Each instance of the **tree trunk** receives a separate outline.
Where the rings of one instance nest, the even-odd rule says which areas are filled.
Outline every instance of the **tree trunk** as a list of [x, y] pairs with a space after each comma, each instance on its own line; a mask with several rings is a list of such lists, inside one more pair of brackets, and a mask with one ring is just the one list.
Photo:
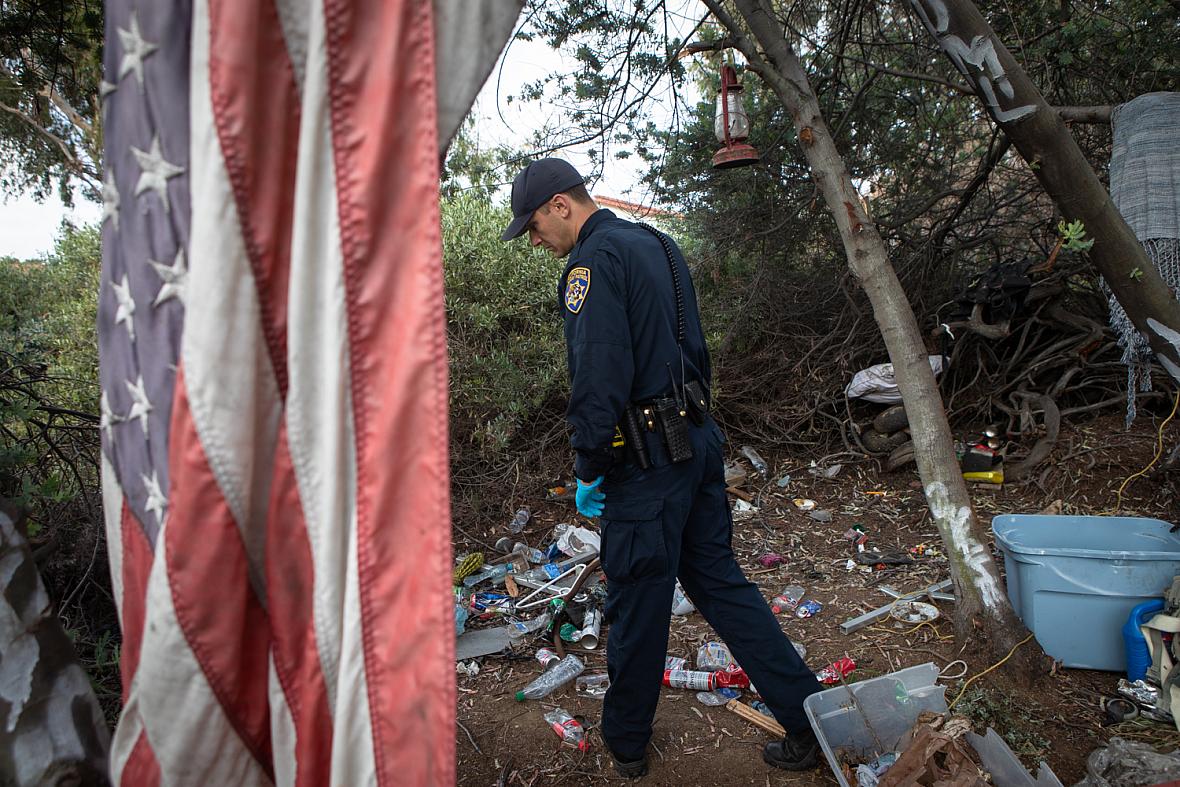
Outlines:
[[72, 645], [53, 610], [30, 551], [8, 512], [0, 509], [0, 732], [0, 783], [16, 785], [102, 785], [108, 783], [106, 772], [109, 735], [103, 716], [84, 669], [77, 662]]
[[735, 44], [755, 71], [770, 85], [789, 111], [812, 174], [838, 226], [850, 267], [868, 296], [894, 368], [912, 431], [915, 456], [930, 510], [946, 548], [957, 599], [954, 620], [959, 641], [978, 641], [987, 653], [1004, 654], [1025, 636], [1025, 629], [1009, 605], [979, 522], [975, 517], [954, 450], [948, 422], [914, 314], [888, 258], [887, 250], [853, 185], [798, 58], [764, 0], [736, 0], [735, 5], [762, 52], [718, 0], [705, 0], [706, 5], [734, 37]]
[[1081, 220], [1094, 243], [1089, 255], [1135, 326], [1147, 337], [1156, 354], [1180, 365], [1177, 349], [1148, 328], [1148, 318], [1180, 331], [1180, 304], [1149, 258], [1081, 152], [1058, 112], [1051, 109], [1030, 79], [999, 40], [971, 0], [909, 0], [914, 12], [958, 69], [974, 86], [976, 94], [1016, 147], [1067, 221]]

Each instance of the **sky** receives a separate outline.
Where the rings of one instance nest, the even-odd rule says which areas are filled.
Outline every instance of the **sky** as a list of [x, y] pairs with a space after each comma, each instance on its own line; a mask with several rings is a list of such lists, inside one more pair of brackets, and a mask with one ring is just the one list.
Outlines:
[[51, 198], [40, 204], [30, 197], [11, 198], [0, 203], [0, 256], [12, 256], [22, 259], [36, 258], [52, 250], [63, 218], [77, 224], [97, 222], [101, 216], [101, 206], [97, 203], [87, 201], [80, 196], [75, 197], [75, 206], [71, 209], [65, 207], [55, 191]]
[[[561, 116], [550, 106], [537, 103], [507, 102], [508, 96], [519, 92], [522, 86], [551, 72], [560, 60], [543, 42], [517, 42], [510, 45], [481, 92], [472, 111], [476, 117], [476, 135], [480, 142], [489, 146], [501, 143], [524, 147], [533, 129], [561, 122]], [[63, 218], [78, 224], [98, 221], [101, 217], [101, 205], [78, 197], [73, 208], [67, 209], [55, 194], [41, 204], [27, 196], [0, 201], [0, 256], [10, 255], [22, 259], [35, 258], [51, 251]], [[639, 183], [641, 161], [637, 156], [621, 161], [613, 158], [613, 150], [608, 150], [601, 179], [592, 185], [595, 195], [614, 197], [643, 203], [647, 193]], [[698, 0], [685, 0], [673, 4], [686, 34], [702, 11]], [[591, 167], [586, 145], [555, 154], [566, 158], [585, 174]], [[657, 100], [648, 104], [654, 122], [663, 124], [670, 115], [668, 103]], [[509, 182], [516, 173], [505, 173], [505, 180]]]

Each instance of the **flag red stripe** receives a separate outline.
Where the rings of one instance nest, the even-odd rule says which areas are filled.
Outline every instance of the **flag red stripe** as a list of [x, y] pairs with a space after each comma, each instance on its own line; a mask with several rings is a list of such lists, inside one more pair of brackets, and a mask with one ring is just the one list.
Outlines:
[[165, 528], [167, 567], [176, 617], [191, 649], [233, 727], [265, 771], [274, 778], [271, 756], [267, 683], [268, 676], [269, 628], [267, 618], [251, 587], [247, 571], [247, 558], [238, 527], [210, 468], [193, 421], [181, 367], [177, 377], [170, 432], [169, 460], [171, 487], [168, 523]]
[[121, 784], [127, 787], [157, 787], [160, 783], [161, 776], [159, 766], [145, 732], [141, 732], [123, 767], [120, 779]]
[[120, 662], [123, 701], [126, 702], [139, 661], [143, 635], [146, 590], [153, 560], [153, 550], [140, 524], [124, 498], [121, 512], [122, 576], [123, 597], [121, 606], [123, 635]]
[[245, 247], [255, 276], [264, 334], [280, 393], [285, 398], [287, 387], [286, 329], [287, 301], [300, 114], [299, 94], [277, 11], [272, 2], [244, 2], [240, 0], [209, 0], [210, 19], [209, 76], [214, 118], [233, 192]]
[[313, 787], [329, 784], [333, 733], [327, 694], [318, 654], [314, 621], [314, 570], [304, 515], [301, 505], [284, 424], [277, 444], [269, 510], [267, 541], [267, 588], [270, 620], [273, 626], [273, 660], [293, 718], [296, 735], [297, 784]]
[[358, 465], [358, 555], [366, 676], [379, 784], [453, 783], [455, 697], [452, 637], [440, 635], [450, 630], [450, 519], [447, 456], [447, 373], [439, 220], [432, 5], [425, 2], [350, 3], [345, 0], [324, 0], [330, 80], [330, 104], [349, 327], [351, 373]]

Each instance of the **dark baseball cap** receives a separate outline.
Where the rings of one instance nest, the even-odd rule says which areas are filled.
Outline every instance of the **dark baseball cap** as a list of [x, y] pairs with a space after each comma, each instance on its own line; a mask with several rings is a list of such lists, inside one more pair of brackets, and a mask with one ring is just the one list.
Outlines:
[[571, 164], [559, 158], [545, 158], [530, 163], [514, 180], [511, 197], [511, 202], [514, 218], [502, 235], [501, 240], [506, 241], [519, 237], [526, 231], [526, 227], [536, 210], [557, 194], [585, 183], [584, 179]]

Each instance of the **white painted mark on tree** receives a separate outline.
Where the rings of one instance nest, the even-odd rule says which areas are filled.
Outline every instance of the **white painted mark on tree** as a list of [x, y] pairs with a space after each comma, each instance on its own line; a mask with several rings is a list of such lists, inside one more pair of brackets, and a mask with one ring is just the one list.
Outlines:
[[984, 607], [994, 608], [1001, 604], [1004, 597], [999, 588], [996, 576], [990, 570], [990, 557], [984, 545], [977, 540], [970, 526], [971, 510], [965, 506], [956, 509], [944, 484], [940, 481], [934, 481], [925, 488], [928, 505], [937, 523], [945, 523], [951, 541], [947, 546], [959, 553], [971, 574], [974, 585], [979, 591]]
[[1009, 100], [1015, 99], [1015, 90], [999, 61], [994, 43], [989, 36], [976, 36], [969, 46], [958, 36], [948, 32], [950, 19], [948, 10], [943, 0], [911, 0], [911, 4], [923, 24], [947, 53], [961, 73], [974, 83], [998, 122], [1011, 122], [1035, 113], [1038, 108], [1034, 103], [1005, 109], [1000, 103], [993, 85]]

